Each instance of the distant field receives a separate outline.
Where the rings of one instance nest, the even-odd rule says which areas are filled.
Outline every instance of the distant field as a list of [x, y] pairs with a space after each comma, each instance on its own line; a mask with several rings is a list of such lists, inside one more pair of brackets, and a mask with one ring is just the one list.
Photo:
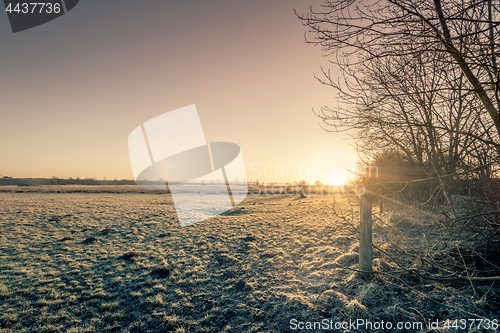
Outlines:
[[[150, 193], [165, 194], [165, 189], [159, 186], [145, 188], [134, 185], [41, 185], [31, 186], [1, 185], [0, 192], [35, 193]], [[346, 187], [332, 186], [325, 186], [317, 187], [313, 185], [302, 188], [297, 186], [275, 185], [270, 185], [266, 186], [260, 185], [248, 185], [248, 192], [251, 194], [274, 195], [280, 194], [293, 195], [304, 192], [303, 193], [308, 196], [322, 194], [339, 193], [356, 193], [353, 186]], [[199, 191], [199, 184], [194, 186], [185, 184], [183, 188], [188, 190], [190, 186], [195, 193]], [[205, 189], [214, 186], [219, 187], [220, 185], [203, 184], [201, 188]]]
[[[370, 281], [361, 280], [352, 269], [357, 269], [358, 255], [357, 235], [353, 226], [333, 214], [333, 201], [357, 217], [356, 201], [350, 203], [347, 197], [315, 196], [303, 199], [296, 196], [249, 196], [239, 207], [204, 222], [180, 228], [170, 195], [149, 193], [130, 193], [125, 185], [100, 188], [113, 193], [0, 193], [0, 332], [292, 332], [291, 321], [326, 321], [338, 322], [360, 319], [376, 321], [407, 322], [468, 318], [476, 314], [489, 318], [498, 313], [498, 288], [493, 284], [475, 285], [479, 297], [471, 297], [469, 283], [426, 283], [411, 277], [378, 274]], [[412, 220], [412, 214], [390, 210], [382, 215], [375, 212], [374, 241], [382, 251], [394, 254], [384, 236], [388, 234], [418, 246], [427, 219]], [[395, 266], [383, 252], [375, 251], [374, 269], [382, 273], [393, 271]], [[94, 190], [95, 186], [69, 186], [77, 190]], [[430, 233], [429, 238], [437, 242], [439, 235]], [[401, 255], [397, 260], [414, 260]], [[415, 260], [416, 268], [424, 264]], [[63, 188], [55, 186], [49, 192]]]
[[141, 188], [136, 185], [50, 185], [28, 186], [10, 186], [0, 186], [0, 192], [21, 192], [52, 193], [90, 192], [101, 193], [125, 193], [150, 192], [154, 192], [155, 190]]

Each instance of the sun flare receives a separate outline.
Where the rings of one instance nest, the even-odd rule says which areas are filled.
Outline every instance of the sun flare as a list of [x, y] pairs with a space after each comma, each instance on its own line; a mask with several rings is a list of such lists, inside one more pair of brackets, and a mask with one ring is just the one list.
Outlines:
[[329, 176], [329, 185], [338, 186], [342, 185], [348, 182], [348, 177], [346, 174], [339, 172], [331, 172]]

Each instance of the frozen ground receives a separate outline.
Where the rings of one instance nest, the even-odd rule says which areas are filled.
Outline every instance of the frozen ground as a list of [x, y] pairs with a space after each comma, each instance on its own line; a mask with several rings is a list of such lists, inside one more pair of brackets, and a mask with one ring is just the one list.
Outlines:
[[[173, 203], [170, 195], [149, 193], [0, 193], [0, 332], [293, 332], [303, 324], [318, 322], [332, 324], [360, 320], [399, 323], [423, 323], [423, 329], [404, 329], [400, 332], [425, 331], [429, 320], [443, 325], [445, 319], [498, 318], [498, 289], [494, 283], [475, 285], [474, 291], [468, 283], [420, 280], [415, 277], [394, 273], [397, 268], [386, 254], [375, 250], [374, 269], [381, 273], [366, 281], [357, 277], [358, 248], [356, 232], [352, 225], [333, 214], [333, 197], [318, 196], [302, 200], [295, 196], [249, 196], [239, 207], [204, 222], [181, 228], [175, 216]], [[398, 254], [384, 240], [395, 235], [405, 242], [419, 242], [419, 225], [403, 213], [390, 211], [381, 215], [375, 211], [374, 239], [379, 248], [397, 258]], [[348, 198], [336, 197], [337, 206], [349, 211]], [[330, 331], [364, 331], [364, 325], [355, 330], [351, 326]], [[386, 331], [373, 329], [369, 332]]]

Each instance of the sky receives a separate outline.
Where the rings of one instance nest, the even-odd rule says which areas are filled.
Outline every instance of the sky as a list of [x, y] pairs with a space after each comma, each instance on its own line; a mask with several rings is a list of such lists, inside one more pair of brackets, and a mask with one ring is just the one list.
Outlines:
[[335, 106], [335, 90], [320, 84], [313, 76], [321, 74], [321, 67], [331, 67], [319, 47], [304, 43], [305, 28], [293, 12], [306, 13], [311, 5], [319, 4], [320, 0], [254, 0], [250, 1], [230, 0], [193, 1], [147, 0], [84, 0], [68, 13], [43, 25], [22, 32], [12, 33], [6, 13], [0, 11], [0, 175], [16, 177], [36, 177], [133, 179], [128, 147], [128, 136], [137, 126], [161, 114], [192, 104], [196, 105], [207, 141], [226, 141], [238, 144], [241, 148], [248, 178], [269, 182], [286, 182], [298, 179], [328, 183], [345, 175], [358, 158], [346, 133], [328, 133], [319, 127], [320, 120], [311, 112], [323, 106]]

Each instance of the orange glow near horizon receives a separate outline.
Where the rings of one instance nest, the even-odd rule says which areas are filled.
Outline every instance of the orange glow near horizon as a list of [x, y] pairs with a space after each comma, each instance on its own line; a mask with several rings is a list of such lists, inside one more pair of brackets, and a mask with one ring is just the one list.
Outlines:
[[338, 186], [346, 184], [349, 181], [349, 177], [344, 173], [340, 172], [332, 172], [329, 176], [329, 181], [328, 185]]
[[[196, 105], [207, 142], [233, 142], [241, 147], [248, 179], [282, 183], [305, 180], [312, 184], [317, 181], [328, 184], [330, 172], [351, 164], [356, 155], [343, 133], [326, 133], [318, 124], [319, 118], [310, 111], [319, 109], [324, 105], [334, 106], [336, 102], [332, 89], [319, 83], [314, 77], [328, 62], [319, 50], [304, 42], [304, 28], [293, 12], [307, 13], [310, 5], [299, 0], [268, 2], [178, 2], [161, 1], [129, 2], [122, 7], [117, 0], [81, 4], [63, 19], [51, 21], [26, 33], [4, 35], [2, 49], [2, 76], [0, 127], [0, 176], [19, 178], [66, 178], [133, 179], [127, 139], [134, 128], [154, 117], [191, 104]], [[9, 31], [6, 13], [0, 13], [0, 30]], [[262, 176], [250, 166], [255, 162], [261, 163], [256, 167]], [[280, 175], [278, 166], [283, 166], [285, 176]], [[272, 177], [263, 177], [264, 170]]]

